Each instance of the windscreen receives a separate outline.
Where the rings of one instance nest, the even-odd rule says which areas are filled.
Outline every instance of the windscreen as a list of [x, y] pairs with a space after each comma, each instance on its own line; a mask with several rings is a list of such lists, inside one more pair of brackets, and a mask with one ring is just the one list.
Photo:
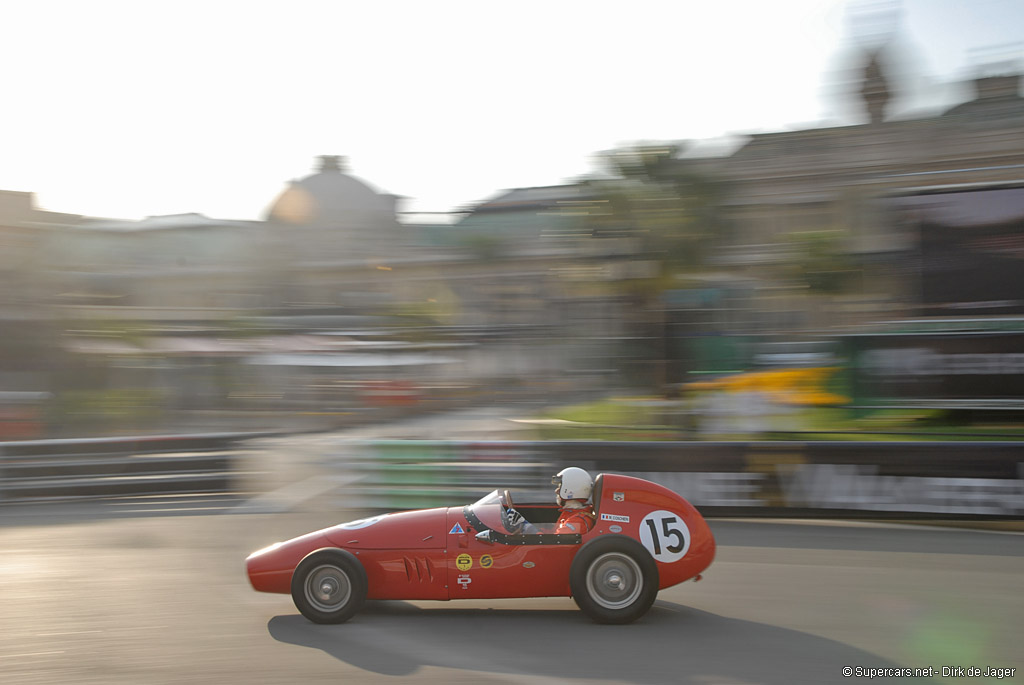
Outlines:
[[482, 524], [492, 530], [502, 533], [511, 534], [515, 533], [506, 526], [504, 515], [507, 503], [502, 490], [495, 490], [468, 507], [470, 512], [477, 517]]

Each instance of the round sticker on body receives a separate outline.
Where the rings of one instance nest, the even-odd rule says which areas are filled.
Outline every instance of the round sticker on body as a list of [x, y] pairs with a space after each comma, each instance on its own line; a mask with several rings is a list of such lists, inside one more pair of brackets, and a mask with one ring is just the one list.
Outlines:
[[644, 517], [639, 525], [640, 541], [652, 554], [656, 560], [665, 563], [671, 563], [679, 560], [687, 553], [690, 543], [690, 533], [687, 526], [680, 516], [669, 511], [663, 510], [657, 510]]
[[385, 515], [371, 517], [337, 525], [338, 528], [349, 530], [364, 528], [372, 525], [383, 519]]
[[459, 555], [456, 559], [456, 565], [459, 570], [464, 571], [469, 571], [472, 567], [472, 559], [470, 555], [464, 553]]

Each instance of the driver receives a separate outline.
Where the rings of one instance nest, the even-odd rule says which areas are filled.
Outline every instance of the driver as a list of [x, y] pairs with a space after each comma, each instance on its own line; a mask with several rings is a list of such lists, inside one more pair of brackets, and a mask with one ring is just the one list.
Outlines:
[[555, 532], [560, 534], [587, 533], [594, 524], [594, 516], [593, 507], [588, 503], [593, 487], [593, 480], [587, 471], [576, 467], [568, 467], [561, 471], [552, 478], [552, 483], [556, 485], [556, 502], [562, 507]]

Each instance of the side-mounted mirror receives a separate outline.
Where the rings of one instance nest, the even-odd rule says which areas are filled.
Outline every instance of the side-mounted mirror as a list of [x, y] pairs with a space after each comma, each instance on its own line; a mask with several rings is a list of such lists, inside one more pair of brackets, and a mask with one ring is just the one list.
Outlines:
[[489, 530], [485, 530], [476, 534], [475, 538], [480, 541], [489, 544], [494, 544], [494, 540], [493, 540], [491, 535], [493, 531]]

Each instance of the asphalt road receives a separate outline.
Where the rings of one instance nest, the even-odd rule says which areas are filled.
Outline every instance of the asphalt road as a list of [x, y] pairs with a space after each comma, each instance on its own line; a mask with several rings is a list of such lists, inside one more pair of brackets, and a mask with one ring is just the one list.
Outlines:
[[339, 626], [315, 626], [298, 615], [289, 597], [254, 593], [246, 581], [241, 561], [252, 549], [350, 517], [344, 513], [240, 514], [227, 505], [207, 515], [134, 515], [111, 517], [93, 508], [0, 509], [0, 683], [91, 683], [102, 684], [215, 683], [512, 682], [543, 683], [588, 682], [728, 684], [810, 684], [868, 682], [868, 678], [843, 677], [842, 668], [950, 667], [1017, 668], [1012, 679], [875, 678], [870, 682], [1024, 682], [1024, 538], [1021, 534], [849, 524], [830, 525], [716, 521], [711, 524], [721, 547], [703, 581], [664, 590], [649, 615], [626, 627], [594, 625], [567, 599], [442, 602], [372, 602], [350, 622]]

